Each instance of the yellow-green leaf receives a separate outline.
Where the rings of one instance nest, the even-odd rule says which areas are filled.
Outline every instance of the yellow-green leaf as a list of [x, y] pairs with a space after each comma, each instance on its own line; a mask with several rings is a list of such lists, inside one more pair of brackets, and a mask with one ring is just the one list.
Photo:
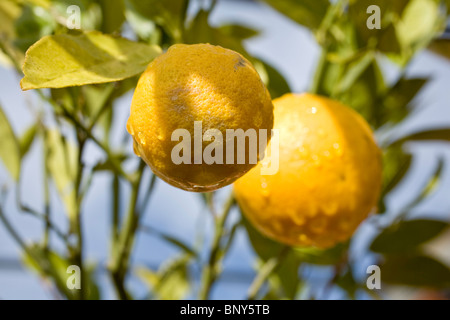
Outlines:
[[4, 113], [2, 108], [0, 106], [0, 139], [1, 143], [0, 152], [0, 159], [1, 159], [13, 178], [17, 181], [19, 177], [20, 173], [20, 151], [16, 136], [15, 135], [5, 114]]
[[74, 182], [76, 177], [78, 162], [77, 164], [78, 152], [74, 145], [64, 139], [58, 131], [52, 130], [47, 133], [46, 142], [48, 150], [47, 166], [62, 200], [66, 208], [70, 220], [75, 218], [76, 200], [76, 193], [74, 187]]
[[37, 124], [33, 124], [26, 130], [20, 138], [19, 141], [20, 153], [21, 151], [21, 157], [23, 157], [27, 154], [35, 139], [37, 131]]
[[161, 266], [157, 273], [147, 268], [139, 268], [137, 271], [138, 276], [152, 289], [152, 293], [159, 299], [164, 300], [177, 300], [184, 299], [189, 290], [190, 283], [188, 267], [191, 257], [190, 255], [184, 255], [167, 262]]
[[161, 53], [160, 47], [135, 42], [122, 38], [112, 36], [93, 31], [77, 35], [63, 34], [48, 36], [41, 39], [29, 48], [26, 54], [23, 70], [25, 76], [20, 83], [23, 90], [42, 88], [59, 88], [71, 86], [78, 86], [96, 83], [104, 83], [122, 80], [131, 77], [144, 71], [149, 62]]

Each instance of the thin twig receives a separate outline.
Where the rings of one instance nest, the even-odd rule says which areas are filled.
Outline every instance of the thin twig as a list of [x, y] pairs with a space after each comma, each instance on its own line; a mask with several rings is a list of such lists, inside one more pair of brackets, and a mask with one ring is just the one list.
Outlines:
[[48, 102], [53, 106], [57, 108], [61, 108], [63, 111], [65, 116], [69, 120], [79, 129], [84, 132], [90, 140], [91, 140], [105, 152], [107, 156], [109, 161], [113, 167], [116, 172], [128, 181], [132, 183], [132, 178], [128, 174], [124, 172], [120, 164], [117, 163], [115, 158], [112, 152], [108, 146], [99, 140], [94, 136], [90, 130], [89, 130], [77, 119], [71, 113], [64, 105], [58, 104], [54, 101], [46, 96], [39, 90], [37, 91], [41, 98]]
[[129, 259], [133, 245], [134, 240], [141, 216], [137, 207], [139, 191], [142, 180], [143, 172], [146, 164], [141, 160], [137, 174], [137, 178], [132, 184], [132, 192], [130, 198], [129, 207], [124, 226], [121, 229], [118, 240], [112, 249], [112, 259], [109, 267], [111, 275], [118, 297], [123, 300], [127, 300], [131, 297], [126, 290], [124, 285], [126, 274], [128, 269]]
[[248, 291], [248, 295], [247, 300], [255, 300], [261, 288], [272, 273], [276, 271], [276, 270], [281, 264], [284, 260], [290, 251], [290, 246], [285, 246], [280, 252], [278, 256], [273, 257], [266, 261], [253, 281]]
[[235, 203], [234, 193], [232, 192], [229, 197], [225, 203], [221, 216], [216, 219], [216, 223], [215, 234], [213, 241], [209, 258], [207, 265], [203, 268], [203, 278], [201, 287], [200, 292], [200, 299], [205, 300], [209, 299], [210, 293], [213, 286], [220, 274], [220, 265], [225, 255], [225, 252], [220, 253], [223, 249], [221, 245], [222, 239], [225, 232], [225, 224], [231, 210]]

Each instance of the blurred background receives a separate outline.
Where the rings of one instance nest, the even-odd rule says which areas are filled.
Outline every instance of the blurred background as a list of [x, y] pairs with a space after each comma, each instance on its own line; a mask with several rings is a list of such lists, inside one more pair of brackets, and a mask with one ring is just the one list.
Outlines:
[[[259, 58], [273, 67], [285, 78], [291, 91], [299, 93], [309, 90], [322, 50], [313, 33], [306, 27], [287, 17], [264, 2], [219, 0], [211, 12], [208, 21], [210, 26], [241, 25], [257, 31], [256, 35], [242, 41], [243, 46], [250, 55]], [[368, 250], [372, 240], [380, 233], [380, 227], [393, 223], [401, 212], [419, 197], [439, 167], [438, 187], [412, 207], [407, 217], [411, 219], [435, 219], [448, 222], [450, 218], [450, 136], [434, 141], [414, 141], [405, 143], [403, 148], [413, 155], [409, 170], [402, 180], [385, 198], [386, 213], [375, 220], [369, 219], [361, 225], [351, 242], [352, 273], [357, 282], [365, 283], [367, 266], [377, 263], [379, 255]], [[214, 222], [201, 196], [174, 188], [158, 179], [142, 221], [142, 230], [138, 234], [131, 258], [133, 269], [146, 268], [156, 270], [179, 254], [180, 249], [157, 235], [153, 230], [170, 235], [191, 247], [210, 242], [214, 234]], [[414, 107], [405, 118], [389, 130], [389, 137], [402, 137], [431, 128], [450, 128], [450, 61], [447, 56], [424, 49], [415, 55], [402, 73], [406, 78], [429, 78], [412, 103]], [[115, 299], [115, 293], [105, 267], [108, 261], [111, 200], [111, 175], [107, 172], [99, 172], [94, 177], [83, 204], [84, 253], [86, 261], [97, 265], [95, 274], [103, 299]], [[53, 299], [58, 297], [50, 281], [41, 277], [22, 264], [23, 252], [0, 223], [0, 299]], [[257, 256], [249, 241], [246, 230], [240, 227], [224, 261], [223, 272], [211, 294], [212, 299], [244, 299], [257, 271]], [[37, 108], [51, 112], [34, 91], [21, 92], [19, 82], [21, 77], [12, 66], [5, 64], [0, 67], [0, 103], [16, 135], [21, 136], [36, 119]], [[345, 299], [349, 297], [348, 290], [337, 285], [329, 288], [330, 279], [335, 276], [333, 265], [314, 265], [303, 262], [298, 271], [303, 280], [301, 293], [296, 298]], [[0, 163], [0, 187], [8, 189], [1, 206], [26, 243], [38, 242], [42, 234], [43, 223], [20, 212], [15, 201], [17, 192], [13, 187], [14, 183], [5, 167]], [[35, 141], [22, 163], [20, 191], [24, 202], [31, 207], [41, 207], [43, 195], [42, 182], [43, 176], [42, 141]], [[132, 96], [132, 89], [114, 102], [114, 116], [111, 128], [111, 145], [121, 145]], [[443, 297], [441, 287], [438, 292], [431, 287], [416, 287], [387, 284], [380, 293], [382, 299]], [[450, 267], [450, 233], [448, 229], [424, 245], [423, 250]], [[53, 187], [50, 193], [54, 223], [64, 230], [67, 226], [63, 203]], [[387, 83], [394, 83], [398, 79], [399, 66], [382, 56], [378, 61]], [[135, 298], [148, 298], [148, 286], [139, 276], [128, 277], [127, 283]], [[89, 143], [83, 157], [86, 166], [95, 166], [105, 156], [94, 144]], [[208, 1], [192, 0], [188, 6], [187, 21], [196, 16], [200, 9], [210, 6]], [[195, 284], [200, 282], [200, 266], [193, 265], [190, 273], [194, 288], [186, 294], [186, 298], [196, 298]], [[222, 203], [232, 188], [228, 187], [216, 193], [216, 203]], [[374, 299], [367, 291], [358, 289], [355, 293], [355, 299]], [[134, 39], [133, 27], [124, 23], [122, 35]], [[233, 208], [228, 224], [232, 224], [240, 219], [239, 209]], [[124, 185], [119, 196], [126, 200], [129, 196], [130, 190]], [[207, 258], [208, 251], [201, 247], [199, 252], [203, 259]], [[55, 239], [55, 250], [64, 250], [64, 246]], [[132, 155], [132, 143], [127, 143], [125, 152]], [[150, 173], [146, 172], [143, 180], [147, 186], [150, 181]], [[383, 137], [387, 130], [379, 130], [376, 135]], [[125, 210], [126, 201], [119, 201]], [[66, 135], [74, 134], [67, 130]]]

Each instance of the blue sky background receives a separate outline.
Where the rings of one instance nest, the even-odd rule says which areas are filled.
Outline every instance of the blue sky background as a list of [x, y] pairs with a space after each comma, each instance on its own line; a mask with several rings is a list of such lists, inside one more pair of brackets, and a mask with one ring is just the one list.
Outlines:
[[[293, 92], [302, 92], [306, 90], [312, 77], [319, 50], [312, 35], [305, 29], [264, 5], [237, 1], [219, 1], [212, 17], [212, 24], [218, 25], [237, 21], [261, 31], [261, 35], [246, 41], [246, 47], [249, 52], [262, 58], [277, 68], [287, 79]], [[439, 217], [449, 220], [450, 204], [450, 151], [449, 144], [441, 143], [425, 144], [416, 143], [409, 145], [415, 156], [411, 173], [399, 188], [395, 189], [389, 197], [388, 205], [391, 214], [383, 218], [388, 221], [419, 192], [422, 186], [436, 166], [439, 157], [445, 160], [444, 178], [438, 192], [417, 207], [413, 216]], [[179, 190], [159, 181], [144, 219], [144, 223], [194, 245], [196, 231], [201, 231], [208, 240], [212, 233], [212, 221], [203, 207], [199, 195]], [[398, 135], [433, 127], [450, 126], [450, 62], [428, 52], [423, 52], [416, 57], [407, 73], [411, 76], [431, 76], [432, 80], [417, 100], [418, 110], [412, 117], [406, 120], [399, 130]], [[108, 250], [110, 181], [108, 176], [99, 174], [94, 180], [83, 210], [86, 241], [86, 258], [105, 266]], [[232, 299], [243, 299], [253, 276], [254, 255], [243, 232], [239, 232], [225, 263], [225, 275], [213, 292], [213, 298]], [[19, 84], [20, 77], [11, 69], [0, 67], [0, 101], [17, 134], [22, 133], [33, 121], [30, 104], [40, 105], [33, 92], [21, 92]], [[6, 269], [0, 263], [0, 299], [52, 299], [50, 292], [37, 276], [23, 269]], [[163, 261], [177, 254], [175, 248], [148, 234], [142, 233], [137, 238], [133, 259], [136, 266], [147, 265], [155, 268]], [[35, 144], [25, 162], [22, 175], [27, 177], [22, 187], [22, 194], [27, 204], [38, 206], [42, 197], [41, 184], [41, 162], [38, 144]], [[7, 213], [26, 241], [40, 238], [42, 227], [40, 223], [25, 215], [20, 215], [15, 206], [12, 193], [6, 203]], [[132, 96], [130, 92], [118, 101], [116, 107], [118, 112], [113, 127], [119, 136], [125, 128]], [[0, 224], [0, 259], [19, 259], [19, 250]], [[376, 230], [368, 222], [360, 228], [353, 244], [355, 256], [364, 249]], [[56, 223], [64, 224], [63, 207], [56, 194], [52, 194]], [[89, 164], [95, 164], [102, 154], [91, 144], [84, 160]], [[100, 273], [104, 298], [114, 298], [112, 289], [105, 274]], [[362, 278], [365, 274], [365, 267], [371, 263], [371, 257], [360, 259], [356, 273]], [[395, 78], [396, 69], [387, 61], [382, 67], [391, 80]], [[0, 186], [5, 182], [11, 187], [10, 178], [0, 163]], [[140, 295], [145, 294], [145, 287], [136, 281], [131, 281], [130, 286]], [[219, 197], [230, 191], [229, 187], [221, 191]], [[231, 220], [238, 218], [238, 213], [234, 211]], [[318, 272], [318, 282], [323, 274]], [[339, 291], [333, 297], [340, 298]]]

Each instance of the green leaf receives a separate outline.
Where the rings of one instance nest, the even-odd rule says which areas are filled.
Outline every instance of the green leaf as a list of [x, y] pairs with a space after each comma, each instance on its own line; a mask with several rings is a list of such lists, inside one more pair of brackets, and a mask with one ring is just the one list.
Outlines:
[[[73, 12], [68, 12], [68, 8], [74, 5], [80, 8], [80, 26], [82, 30], [96, 30], [102, 27], [102, 10], [99, 1], [83, 0], [51, 0], [51, 8], [46, 10], [56, 12], [56, 14], [60, 16], [60, 22], [65, 28], [67, 24], [65, 19], [70, 19]], [[111, 2], [116, 0], [112, 0]]]
[[399, 42], [397, 35], [397, 31], [394, 24], [388, 24], [390, 25], [385, 28], [383, 28], [378, 40], [378, 46], [377, 46], [379, 50], [385, 53], [392, 54], [400, 54], [401, 52], [401, 45]]
[[20, 16], [21, 12], [21, 8], [16, 1], [8, 0], [0, 1], [0, 21], [3, 23], [0, 23], [0, 64], [10, 67], [11, 66], [17, 66], [18, 68], [22, 65], [24, 58], [24, 54], [14, 45], [14, 41], [16, 38], [16, 30], [14, 22]]
[[125, 14], [127, 21], [131, 27], [138, 37], [149, 43], [153, 44], [157, 44], [161, 41], [162, 33], [154, 21], [151, 20], [142, 15], [142, 13], [127, 1], [126, 6]]
[[425, 131], [414, 133], [399, 140], [395, 141], [396, 144], [400, 144], [405, 142], [408, 141], [433, 141], [435, 140], [450, 141], [450, 128], [444, 128], [440, 129], [433, 129]]
[[[271, 292], [279, 297], [293, 299], [297, 291], [299, 284], [298, 271], [300, 264], [298, 257], [294, 252], [289, 252], [286, 258], [281, 263], [279, 267], [269, 278], [269, 283], [271, 287]], [[278, 256], [285, 246], [266, 237], [254, 228], [247, 219], [243, 215], [243, 224], [246, 230], [251, 244], [256, 253], [264, 263], [272, 257]]]
[[127, 155], [122, 153], [115, 153], [117, 154], [113, 154], [110, 158], [103, 160], [99, 162], [93, 167], [93, 171], [107, 171], [114, 172], [116, 171], [116, 167], [112, 164], [112, 160], [119, 164], [122, 164], [125, 160], [129, 159]]
[[[285, 78], [273, 67], [259, 58], [257, 58], [258, 60], [262, 65], [267, 76], [266, 85], [270, 93], [272, 99], [279, 97], [287, 93], [292, 92]], [[257, 64], [254, 63], [255, 68], [258, 70]]]
[[159, 234], [161, 238], [184, 251], [186, 254], [191, 255], [194, 257], [198, 257], [198, 253], [193, 249], [182, 241], [171, 236], [164, 234]]
[[223, 25], [218, 28], [223, 34], [243, 40], [246, 39], [259, 35], [259, 31], [253, 29], [242, 25], [232, 24], [226, 24], [228, 25]]
[[116, 31], [120, 31], [121, 26], [125, 20], [125, 7], [124, 0], [98, 0], [101, 8], [102, 14], [102, 25], [101, 30], [106, 33], [112, 33]]
[[412, 155], [404, 152], [401, 147], [391, 147], [386, 149], [383, 153], [383, 176], [382, 193], [380, 197], [380, 201], [378, 205], [380, 214], [386, 211], [384, 200], [386, 195], [396, 187], [402, 180], [409, 170], [411, 166], [412, 160]]
[[166, 300], [177, 300], [184, 299], [189, 290], [190, 284], [188, 265], [190, 261], [190, 258], [185, 256], [181, 256], [162, 265], [160, 269], [156, 272], [146, 268], [139, 268], [137, 271], [138, 276], [152, 289], [152, 293], [159, 299]]
[[27, 51], [23, 69], [25, 76], [20, 83], [23, 90], [42, 88], [59, 88], [71, 86], [77, 86], [96, 83], [103, 83], [117, 81], [131, 77], [144, 71], [146, 67], [161, 51], [159, 47], [138, 43], [122, 38], [117, 38], [97, 32], [90, 32], [78, 35], [62, 34], [44, 37], [36, 43]]
[[19, 143], [21, 155], [22, 158], [27, 154], [29, 150], [35, 139], [37, 131], [37, 124], [33, 124], [26, 130], [20, 139]]
[[40, 7], [25, 5], [19, 18], [15, 22], [16, 36], [14, 43], [18, 48], [24, 52], [35, 42], [44, 36], [52, 34], [56, 27], [56, 23], [51, 14], [47, 11]]
[[361, 76], [373, 62], [375, 57], [373, 51], [368, 51], [355, 61], [349, 64], [344, 75], [336, 86], [335, 90], [335, 94], [338, 94], [342, 92], [348, 91], [353, 85]]
[[198, 253], [192, 248], [181, 240], [157, 230], [151, 227], [147, 226], [146, 226], [142, 228], [150, 234], [156, 235], [157, 236], [168, 242], [173, 245], [181, 249], [187, 256], [191, 256], [196, 258], [198, 257]]
[[126, 0], [127, 10], [137, 12], [148, 20], [156, 22], [156, 24], [160, 25], [176, 42], [180, 42], [182, 38], [183, 28], [188, 2], [187, 0], [173, 0], [169, 1], [151, 0]]
[[300, 1], [292, 0], [286, 0], [282, 1], [276, 0], [262, 0], [267, 3], [287, 17], [298, 23], [307, 27], [314, 30], [318, 29], [321, 23], [327, 12], [328, 7], [330, 6], [330, 2], [327, 0], [304, 0]]
[[436, 39], [430, 44], [429, 49], [433, 52], [440, 55], [445, 58], [450, 59], [450, 40], [448, 39]]
[[66, 208], [69, 219], [73, 222], [75, 221], [76, 211], [76, 192], [74, 185], [78, 168], [78, 151], [74, 145], [69, 142], [56, 130], [52, 130], [47, 132], [45, 141], [48, 152], [47, 157], [47, 167], [54, 182], [57, 190]]
[[19, 17], [21, 13], [21, 9], [19, 5], [15, 1], [11, 0], [4, 0], [0, 2], [0, 21], [3, 21], [0, 25], [0, 33], [4, 36], [11, 38], [15, 36], [15, 30], [14, 21]]
[[356, 293], [359, 288], [358, 284], [354, 278], [352, 269], [349, 265], [347, 269], [342, 275], [338, 276], [335, 282], [338, 286], [345, 290], [351, 299], [355, 299], [356, 297]]
[[271, 258], [275, 256], [281, 252], [283, 245], [270, 239], [263, 235], [253, 227], [249, 221], [242, 214], [243, 225], [244, 225], [251, 244], [256, 254], [264, 261], [266, 261]]
[[430, 257], [422, 255], [388, 255], [384, 263], [381, 267], [381, 280], [389, 284], [404, 285], [418, 287], [445, 288], [450, 287], [450, 269], [440, 262]]
[[84, 96], [86, 100], [87, 113], [89, 117], [93, 117], [97, 116], [100, 111], [105, 105], [112, 94], [115, 88], [114, 84], [105, 84], [103, 85], [93, 85], [85, 86], [81, 89], [83, 89]]
[[328, 249], [320, 249], [311, 247], [299, 248], [295, 248], [294, 250], [296, 254], [302, 262], [304, 262], [319, 265], [331, 265], [336, 264], [343, 261], [347, 253], [348, 247], [348, 243], [340, 243], [333, 247]]
[[69, 290], [66, 284], [68, 276], [67, 271], [67, 267], [71, 265], [68, 260], [55, 252], [54, 251], [46, 250], [37, 244], [33, 244], [28, 249], [31, 254], [32, 254], [33, 258], [26, 254], [23, 255], [22, 260], [25, 266], [36, 272], [42, 277], [50, 277], [54, 282], [59, 291], [65, 294], [68, 299], [75, 299], [75, 291]]
[[286, 299], [290, 300], [294, 299], [296, 295], [299, 288], [300, 282], [298, 274], [300, 262], [297, 256], [294, 252], [290, 251], [284, 259], [280, 266], [273, 274], [269, 276], [268, 280], [271, 294], [275, 294], [278, 299]]
[[398, 122], [404, 118], [408, 115], [409, 111], [408, 107], [411, 102], [425, 85], [429, 79], [423, 78], [414, 78], [406, 79], [402, 77], [395, 84], [389, 91], [386, 95], [383, 102], [383, 115], [384, 121]]
[[[59, 291], [65, 294], [68, 299], [76, 299], [78, 296], [78, 289], [70, 290], [67, 286], [67, 279], [71, 276], [67, 271], [69, 266], [74, 265], [69, 258], [65, 257], [54, 251], [46, 249], [36, 243], [28, 248], [34, 257], [32, 258], [26, 254], [23, 255], [22, 260], [25, 265], [30, 269], [36, 272], [43, 277], [50, 277], [54, 282]], [[95, 283], [93, 274], [95, 270], [95, 266], [91, 265], [86, 267], [86, 266], [81, 280], [81, 284], [87, 295], [87, 300], [100, 300], [100, 292], [97, 284]]]
[[18, 142], [13, 130], [6, 116], [3, 111], [2, 107], [0, 105], [0, 139], [1, 143], [0, 154], [0, 158], [14, 180], [17, 181], [20, 175], [20, 162], [21, 156]]
[[379, 234], [373, 241], [370, 248], [373, 251], [381, 253], [397, 253], [417, 250], [418, 246], [432, 239], [437, 236], [450, 226], [448, 223], [436, 220], [416, 219], [418, 220], [410, 220], [401, 222], [390, 226]]
[[[385, 42], [383, 44], [379, 43], [379, 48], [383, 51], [398, 51], [398, 41], [395, 34], [392, 34], [391, 31], [396, 31], [392, 23], [399, 20], [406, 6], [410, 0], [351, 0], [348, 9], [350, 19], [354, 24], [359, 37], [361, 47], [365, 47], [372, 39], [377, 39], [381, 42]], [[381, 29], [367, 29], [367, 19], [371, 16], [367, 12], [367, 8], [372, 5], [379, 6], [381, 14]], [[383, 37], [387, 37], [384, 40]]]

